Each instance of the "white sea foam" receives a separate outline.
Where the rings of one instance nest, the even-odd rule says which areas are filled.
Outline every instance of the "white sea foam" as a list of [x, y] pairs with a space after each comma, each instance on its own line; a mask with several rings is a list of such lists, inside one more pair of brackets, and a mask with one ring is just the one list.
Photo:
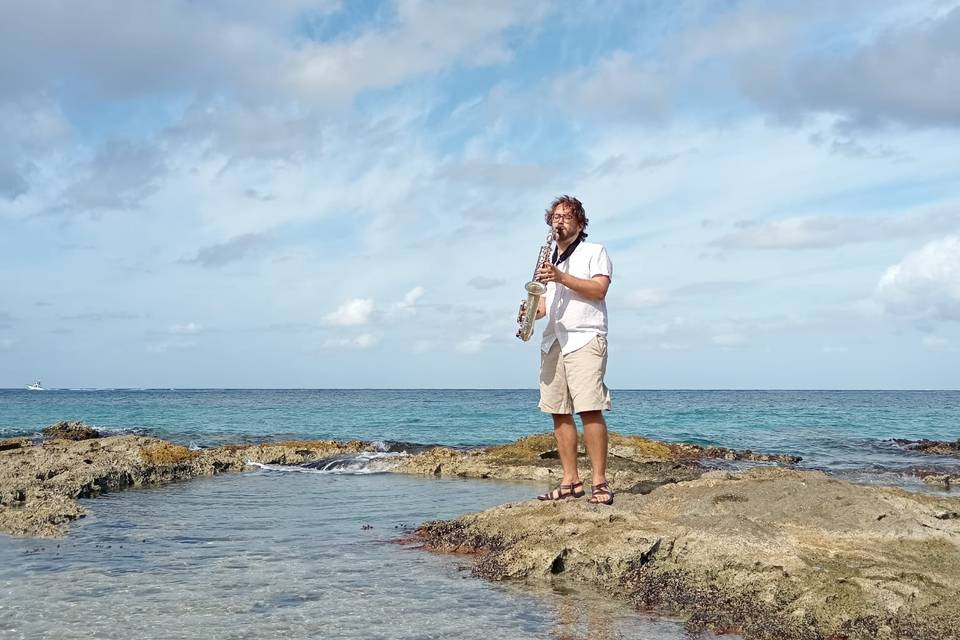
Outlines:
[[397, 459], [408, 456], [406, 452], [364, 452], [348, 456], [340, 456], [315, 462], [308, 465], [288, 465], [266, 464], [248, 460], [247, 463], [262, 469], [272, 471], [323, 474], [357, 475], [389, 472], [396, 465]]

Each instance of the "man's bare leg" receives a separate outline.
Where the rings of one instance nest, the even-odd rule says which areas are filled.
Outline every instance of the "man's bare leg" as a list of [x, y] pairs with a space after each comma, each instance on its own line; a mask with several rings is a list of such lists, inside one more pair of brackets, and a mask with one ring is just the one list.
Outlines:
[[590, 458], [592, 469], [592, 485], [596, 486], [606, 482], [606, 472], [608, 449], [608, 435], [606, 422], [600, 410], [594, 411], [584, 411], [579, 414], [583, 423], [585, 445]]
[[577, 443], [578, 437], [575, 422], [572, 414], [553, 414], [554, 432], [557, 441], [558, 451], [563, 471], [563, 477], [562, 484], [568, 485], [580, 482], [577, 464]]

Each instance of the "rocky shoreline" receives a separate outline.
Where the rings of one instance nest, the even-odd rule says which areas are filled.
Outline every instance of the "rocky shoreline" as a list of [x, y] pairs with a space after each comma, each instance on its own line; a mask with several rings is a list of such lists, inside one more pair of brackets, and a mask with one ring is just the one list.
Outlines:
[[251, 468], [250, 463], [299, 465], [338, 455], [371, 450], [368, 444], [357, 441], [343, 443], [330, 441], [288, 441], [251, 445], [227, 445], [210, 449], [196, 450], [155, 438], [129, 435], [104, 437], [81, 423], [59, 423], [45, 430], [45, 438], [37, 442], [29, 438], [0, 439], [0, 532], [18, 536], [57, 537], [65, 535], [69, 522], [85, 515], [86, 510], [76, 503], [76, 499], [93, 497], [106, 492], [170, 483], [225, 472], [236, 472]]
[[[237, 472], [253, 468], [250, 463], [292, 465], [315, 463], [342, 455], [379, 451], [370, 443], [359, 441], [284, 441], [244, 445], [229, 445], [197, 450], [151, 437], [129, 435], [105, 437], [90, 426], [77, 422], [61, 422], [46, 428], [40, 440], [23, 437], [0, 440], [0, 532], [21, 536], [55, 537], [65, 535], [69, 522], [85, 514], [75, 499], [94, 497], [105, 492], [169, 483], [225, 472]], [[559, 468], [552, 436], [546, 434], [528, 437], [510, 445], [468, 450], [435, 447], [395, 460], [390, 471], [435, 476], [553, 481]], [[679, 444], [665, 444], [637, 437], [611, 435], [611, 484], [615, 489], [644, 493], [664, 484], [697, 478], [706, 468], [698, 461], [711, 458], [793, 463], [799, 458]]]
[[[960, 498], [913, 493], [896, 488], [853, 485], [820, 472], [792, 469], [797, 457], [657, 442], [638, 437], [611, 434], [609, 481], [618, 493], [614, 507], [589, 505], [584, 499], [542, 504], [534, 500], [502, 505], [481, 513], [421, 525], [411, 539], [430, 550], [476, 554], [475, 574], [491, 580], [580, 581], [646, 609], [669, 612], [687, 619], [690, 628], [740, 633], [747, 638], [806, 640], [879, 638], [960, 639]], [[75, 500], [107, 492], [249, 469], [251, 463], [301, 465], [379, 449], [366, 442], [294, 441], [227, 446], [198, 450], [144, 436], [102, 436], [78, 423], [59, 423], [43, 439], [19, 438], [0, 440], [0, 532], [19, 536], [64, 536], [71, 521], [85, 514]], [[528, 480], [555, 485], [560, 470], [552, 434], [542, 434], [502, 446], [467, 450], [438, 447], [392, 459], [391, 471], [432, 476]], [[713, 459], [757, 461], [765, 464], [737, 472], [709, 469]]]
[[740, 472], [712, 471], [694, 480], [665, 485], [646, 495], [619, 494], [613, 507], [594, 506], [581, 501], [509, 504], [454, 520], [427, 523], [418, 528], [416, 537], [432, 550], [476, 553], [475, 574], [490, 579], [577, 580], [627, 599], [639, 607], [670, 611], [687, 619], [690, 627], [742, 633], [744, 637], [769, 639], [886, 638], [947, 639], [960, 637], [960, 499], [912, 493], [900, 489], [851, 485], [815, 471], [760, 467]]

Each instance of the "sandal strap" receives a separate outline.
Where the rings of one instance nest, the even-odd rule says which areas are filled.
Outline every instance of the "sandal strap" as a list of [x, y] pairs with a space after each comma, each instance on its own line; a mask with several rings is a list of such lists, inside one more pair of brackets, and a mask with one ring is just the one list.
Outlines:
[[571, 484], [561, 484], [547, 492], [537, 497], [545, 501], [556, 501], [573, 496], [578, 492], [577, 487], [583, 487], [583, 481], [579, 481]]

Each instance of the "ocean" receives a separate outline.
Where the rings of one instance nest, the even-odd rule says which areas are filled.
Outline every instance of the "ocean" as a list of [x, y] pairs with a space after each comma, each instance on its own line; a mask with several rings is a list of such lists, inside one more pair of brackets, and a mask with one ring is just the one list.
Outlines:
[[[493, 584], [469, 577], [469, 559], [431, 554], [396, 541], [409, 528], [426, 520], [452, 517], [504, 502], [529, 499], [544, 487], [530, 483], [424, 478], [378, 472], [361, 463], [324, 471], [269, 468], [114, 494], [82, 501], [92, 515], [73, 523], [65, 540], [0, 538], [0, 638], [317, 638], [474, 638], [480, 633], [505, 638], [637, 638], [673, 640], [690, 637], [676, 621], [639, 614], [624, 604], [559, 582], [551, 590], [516, 584]], [[110, 432], [154, 435], [195, 447], [288, 438], [376, 440], [393, 449], [421, 443], [466, 447], [507, 442], [549, 429], [550, 419], [536, 410], [535, 390], [116, 390], [0, 390], [0, 437], [36, 434], [42, 427], [62, 419], [81, 420]], [[803, 456], [800, 467], [820, 469], [854, 481], [895, 484], [914, 490], [937, 491], [916, 479], [917, 469], [960, 472], [958, 458], [919, 455], [892, 442], [892, 438], [954, 440], [960, 437], [960, 391], [614, 391], [614, 410], [607, 415], [610, 430], [659, 439]]]
[[[0, 437], [36, 434], [43, 427], [62, 419], [82, 420], [105, 431], [153, 435], [187, 445], [204, 446], [269, 439], [311, 439], [360, 440], [467, 446], [499, 444], [552, 429], [549, 417], [538, 411], [536, 390], [270, 390], [174, 389], [56, 390], [39, 392], [0, 389]], [[614, 410], [606, 415], [611, 431], [663, 440], [803, 456], [801, 466], [843, 473], [894, 473], [917, 466], [950, 465], [955, 459], [917, 455], [890, 442], [894, 438], [952, 440], [960, 439], [960, 391], [712, 391], [614, 390]]]

